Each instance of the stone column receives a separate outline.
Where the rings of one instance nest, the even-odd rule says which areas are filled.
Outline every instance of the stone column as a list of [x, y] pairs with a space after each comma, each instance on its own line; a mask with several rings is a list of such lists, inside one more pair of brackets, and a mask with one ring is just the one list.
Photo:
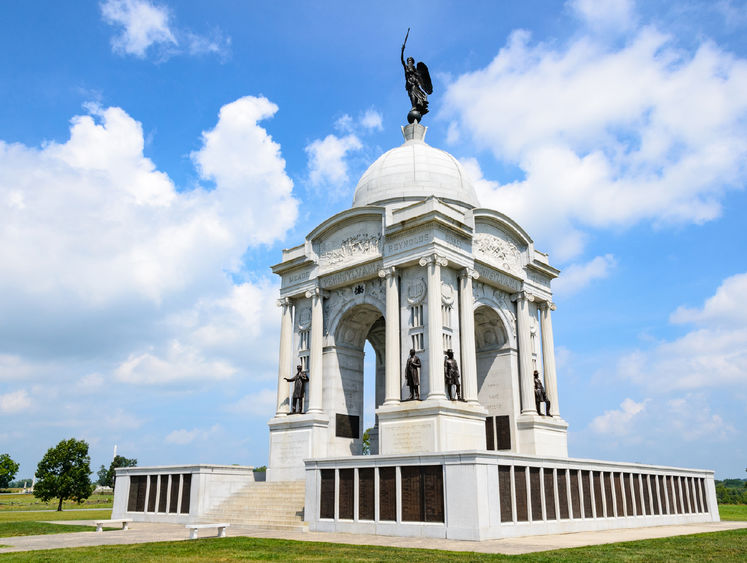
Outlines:
[[312, 302], [310, 345], [309, 378], [309, 394], [308, 413], [322, 413], [323, 369], [322, 359], [323, 313], [323, 295], [321, 289], [316, 288], [306, 292], [306, 297], [311, 298]]
[[529, 313], [529, 303], [532, 298], [528, 292], [523, 291], [513, 295], [511, 299], [516, 302], [517, 308], [517, 324], [519, 355], [520, 380], [521, 414], [536, 414], [536, 407], [534, 397], [534, 393], [533, 372], [531, 362], [531, 357], [529, 325], [530, 318]]
[[276, 416], [280, 416], [288, 414], [289, 408], [289, 383], [283, 379], [293, 375], [291, 354], [292, 348], [293, 325], [292, 320], [292, 301], [286, 297], [277, 301], [278, 306], [282, 307], [278, 370], [278, 386]]
[[478, 278], [479, 274], [471, 268], [466, 268], [459, 274], [460, 284], [459, 311], [460, 317], [460, 341], [461, 355], [462, 389], [464, 400], [471, 403], [476, 403], [478, 394], [477, 384], [475, 334], [474, 323], [474, 300], [472, 284], [472, 280]]
[[540, 304], [540, 316], [542, 347], [542, 352], [544, 373], [546, 392], [551, 403], [550, 415], [554, 416], [559, 416], [559, 410], [556, 369], [554, 350], [554, 343], [551, 318], [551, 311], [557, 309], [553, 303], [545, 301]]
[[398, 404], [401, 399], [401, 368], [399, 309], [399, 297], [398, 278], [393, 266], [379, 271], [378, 276], [385, 279], [386, 295], [386, 312], [385, 321], [386, 325], [385, 346], [385, 395], [384, 404]]
[[428, 268], [427, 296], [428, 302], [427, 308], [428, 314], [428, 334], [429, 382], [427, 399], [436, 398], [445, 399], [445, 382], [443, 370], [444, 361], [442, 315], [441, 309], [442, 301], [440, 267], [449, 264], [443, 257], [433, 254], [433, 255], [421, 258], [419, 264]]

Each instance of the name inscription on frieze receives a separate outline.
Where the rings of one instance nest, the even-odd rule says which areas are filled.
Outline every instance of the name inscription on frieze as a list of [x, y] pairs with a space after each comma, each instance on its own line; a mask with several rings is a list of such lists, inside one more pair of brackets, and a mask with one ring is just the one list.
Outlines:
[[303, 271], [294, 273], [282, 276], [282, 287], [286, 287], [305, 282], [309, 280], [311, 273], [311, 269]]
[[409, 234], [408, 236], [400, 238], [394, 238], [386, 243], [386, 253], [390, 255], [417, 247], [425, 245], [433, 240], [433, 233], [429, 230], [424, 230]]
[[492, 282], [500, 287], [516, 292], [521, 290], [522, 286], [522, 282], [500, 272], [491, 269], [476, 263], [475, 265], [475, 269], [479, 275], [481, 281], [487, 281]]
[[381, 266], [381, 262], [377, 262], [366, 264], [327, 276], [321, 278], [320, 283], [321, 287], [325, 289], [354, 282], [371, 276], [377, 274]]

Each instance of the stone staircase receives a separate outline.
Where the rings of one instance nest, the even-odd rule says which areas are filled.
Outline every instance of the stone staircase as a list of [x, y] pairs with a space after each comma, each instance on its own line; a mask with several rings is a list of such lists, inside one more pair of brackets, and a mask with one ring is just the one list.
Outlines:
[[308, 526], [304, 521], [305, 481], [275, 481], [273, 482], [257, 482], [249, 483], [230, 497], [206, 513], [204, 520], [216, 522], [228, 522], [234, 525], [255, 526], [271, 529], [308, 530]]

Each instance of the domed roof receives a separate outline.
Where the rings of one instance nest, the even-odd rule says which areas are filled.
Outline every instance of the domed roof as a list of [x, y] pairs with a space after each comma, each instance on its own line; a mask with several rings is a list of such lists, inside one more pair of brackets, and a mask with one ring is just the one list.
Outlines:
[[400, 146], [385, 153], [376, 160], [363, 175], [357, 185], [353, 200], [353, 208], [369, 205], [420, 200], [433, 196], [464, 207], [472, 208], [480, 206], [475, 190], [460, 163], [450, 153], [431, 147], [423, 141], [427, 128], [416, 122], [403, 128], [405, 142]]

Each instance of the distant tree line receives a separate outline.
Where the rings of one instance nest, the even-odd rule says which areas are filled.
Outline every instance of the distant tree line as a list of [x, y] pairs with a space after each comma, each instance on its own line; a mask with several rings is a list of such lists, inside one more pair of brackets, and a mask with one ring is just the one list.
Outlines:
[[726, 479], [722, 481], [719, 480], [715, 481], [717, 499], [719, 504], [747, 504], [747, 480], [743, 479]]

